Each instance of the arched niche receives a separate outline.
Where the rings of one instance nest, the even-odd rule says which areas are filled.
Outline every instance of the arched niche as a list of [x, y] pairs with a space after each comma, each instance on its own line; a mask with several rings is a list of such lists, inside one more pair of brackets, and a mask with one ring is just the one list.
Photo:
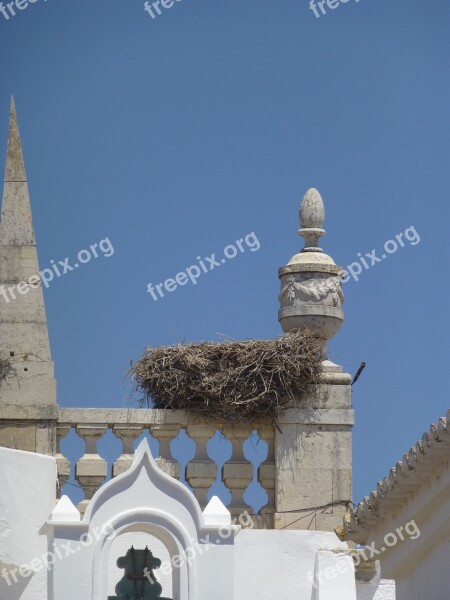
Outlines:
[[[136, 450], [132, 466], [126, 471], [101, 487], [93, 497], [82, 520], [78, 511], [67, 499], [62, 499], [51, 514], [48, 524], [55, 544], [64, 545], [70, 540], [76, 551], [63, 561], [59, 561], [55, 564], [52, 576], [52, 585], [56, 598], [100, 600], [107, 600], [116, 581], [111, 582], [111, 562], [117, 560], [119, 554], [115, 549], [136, 537], [136, 543], [131, 542], [137, 549], [142, 535], [157, 541], [170, 557], [171, 561], [172, 596], [172, 600], [211, 600], [211, 588], [219, 581], [222, 589], [227, 589], [228, 597], [232, 595], [232, 579], [224, 574], [224, 564], [228, 573], [232, 573], [233, 558], [230, 546], [234, 546], [234, 534], [240, 528], [231, 524], [231, 516], [223, 505], [217, 506], [218, 499], [203, 515], [195, 497], [185, 486], [162, 471], [153, 459], [145, 439]], [[220, 532], [225, 525], [233, 535], [224, 539]]]
[[[170, 583], [171, 595], [166, 596], [175, 600], [187, 600], [195, 598], [195, 563], [188, 559], [191, 553], [185, 551], [192, 546], [192, 541], [183, 526], [172, 519], [162, 512], [143, 509], [139, 511], [129, 511], [120, 515], [110, 522], [108, 529], [104, 534], [103, 539], [98, 540], [94, 557], [92, 574], [93, 580], [94, 600], [106, 600], [109, 595], [113, 595], [115, 585], [123, 575], [123, 571], [112, 571], [115, 573], [119, 572], [120, 576], [113, 585], [111, 566], [112, 562], [127, 552], [118, 555], [118, 549], [129, 549], [132, 545], [136, 548], [140, 547], [141, 541], [146, 539], [145, 543], [153, 553], [151, 545], [155, 544], [164, 551], [166, 559], [177, 566], [170, 569]], [[154, 572], [162, 585], [158, 570]], [[168, 592], [163, 588], [165, 596]]]
[[123, 579], [125, 570], [117, 565], [118, 559], [127, 555], [132, 546], [135, 550], [141, 550], [148, 548], [151, 552], [153, 556], [161, 561], [161, 568], [155, 570], [154, 574], [162, 588], [162, 597], [173, 598], [173, 577], [170, 552], [163, 542], [150, 531], [135, 530], [131, 527], [129, 531], [123, 531], [120, 535], [115, 537], [112, 542], [108, 562], [108, 587], [107, 591], [108, 597], [117, 595], [115, 590], [117, 583]]

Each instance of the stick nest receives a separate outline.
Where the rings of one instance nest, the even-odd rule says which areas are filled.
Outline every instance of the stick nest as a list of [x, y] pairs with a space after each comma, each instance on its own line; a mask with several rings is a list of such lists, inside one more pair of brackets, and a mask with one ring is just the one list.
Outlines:
[[180, 409], [190, 411], [211, 418], [229, 422], [253, 421], [265, 416], [276, 419], [280, 411], [294, 401], [306, 404], [306, 391], [308, 386], [317, 383], [322, 370], [322, 362], [325, 357], [324, 342], [305, 330], [286, 334], [274, 340], [254, 340], [235, 342], [203, 342], [156, 348], [148, 348], [138, 362], [132, 366], [130, 373], [136, 389], [143, 394], [140, 404], [162, 409]]

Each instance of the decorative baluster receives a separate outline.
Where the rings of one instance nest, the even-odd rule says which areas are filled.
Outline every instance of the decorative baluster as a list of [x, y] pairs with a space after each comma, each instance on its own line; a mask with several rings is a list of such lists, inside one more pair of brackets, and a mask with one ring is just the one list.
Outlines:
[[143, 426], [126, 424], [124, 425], [113, 425], [113, 433], [122, 441], [123, 447], [121, 456], [113, 463], [112, 476], [115, 477], [126, 471], [132, 464], [134, 451], [133, 447], [134, 441], [143, 433]]
[[207, 443], [213, 436], [215, 432], [215, 428], [207, 425], [196, 425], [188, 424], [186, 431], [189, 436], [196, 442], [196, 450], [194, 458], [187, 466], [186, 477], [189, 484], [193, 489], [196, 497], [202, 509], [208, 504], [207, 495], [209, 489], [217, 478], [217, 465], [209, 457], [207, 451]]
[[258, 472], [258, 480], [268, 495], [268, 502], [260, 511], [273, 513], [275, 505], [275, 473], [274, 450], [274, 433], [273, 426], [268, 425], [264, 425], [258, 428], [258, 434], [262, 440], [266, 442], [268, 447], [268, 453], [265, 461], [260, 466]]
[[107, 475], [107, 463], [97, 452], [97, 443], [106, 431], [109, 426], [100, 424], [84, 425], [76, 425], [76, 431], [79, 436], [85, 440], [86, 446], [85, 454], [78, 462], [76, 466], [76, 479], [85, 492], [85, 499], [77, 506], [81, 514], [84, 514], [91, 498], [100, 487]]
[[168, 424], [159, 424], [151, 426], [151, 434], [156, 438], [159, 443], [159, 456], [156, 460], [159, 467], [169, 475], [177, 479], [180, 479], [180, 466], [178, 462], [173, 459], [170, 448], [170, 443], [178, 434], [180, 430], [180, 426]]
[[56, 432], [56, 452], [55, 456], [57, 464], [58, 482], [58, 486], [57, 495], [59, 499], [61, 496], [61, 491], [63, 487], [68, 480], [70, 476], [70, 461], [62, 454], [61, 449], [61, 442], [64, 437], [68, 434], [71, 428], [69, 425], [58, 425]]
[[229, 489], [232, 495], [232, 499], [231, 504], [227, 507], [234, 516], [238, 515], [249, 508], [243, 497], [246, 489], [253, 479], [254, 468], [252, 464], [245, 458], [243, 444], [248, 438], [250, 434], [249, 428], [229, 427], [228, 426], [223, 428], [223, 433], [232, 444], [232, 455], [229, 461], [224, 464], [222, 473], [222, 477], [225, 484]]

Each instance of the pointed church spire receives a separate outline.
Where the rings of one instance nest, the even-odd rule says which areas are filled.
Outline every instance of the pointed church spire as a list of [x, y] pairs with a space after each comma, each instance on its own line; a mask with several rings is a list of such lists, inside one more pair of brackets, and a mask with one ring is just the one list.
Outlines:
[[[56, 393], [53, 362], [51, 358], [46, 316], [41, 283], [28, 189], [14, 99], [11, 103], [2, 207], [0, 222], [0, 356], [11, 361], [11, 376], [0, 382], [0, 408], [17, 406], [40, 407], [41, 412], [44, 407], [56, 407]], [[0, 445], [9, 445], [2, 441], [0, 436]]]
[[0, 244], [6, 244], [35, 245], [35, 239], [32, 221], [32, 217], [26, 181], [26, 176], [19, 130], [14, 99], [12, 98], [11, 103], [5, 174], [3, 202], [0, 225]]
[[5, 175], [5, 181], [12, 182], [21, 182], [26, 181], [25, 169], [21, 144], [20, 136], [17, 119], [14, 97], [11, 97], [10, 115], [8, 141], [7, 150], [7, 157]]

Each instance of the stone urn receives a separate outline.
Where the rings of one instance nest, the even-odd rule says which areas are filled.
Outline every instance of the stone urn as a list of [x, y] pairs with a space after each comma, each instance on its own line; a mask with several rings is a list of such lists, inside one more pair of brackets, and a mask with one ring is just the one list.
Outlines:
[[344, 300], [341, 284], [343, 269], [335, 264], [332, 258], [323, 252], [318, 244], [319, 240], [325, 233], [323, 226], [325, 214], [323, 201], [318, 191], [312, 187], [306, 192], [300, 207], [300, 229], [298, 233], [305, 239], [305, 247], [289, 261], [287, 265], [278, 269], [281, 286], [279, 297], [280, 306], [278, 319], [284, 332], [307, 328], [321, 338], [330, 339], [337, 333], [344, 319], [342, 308]]

